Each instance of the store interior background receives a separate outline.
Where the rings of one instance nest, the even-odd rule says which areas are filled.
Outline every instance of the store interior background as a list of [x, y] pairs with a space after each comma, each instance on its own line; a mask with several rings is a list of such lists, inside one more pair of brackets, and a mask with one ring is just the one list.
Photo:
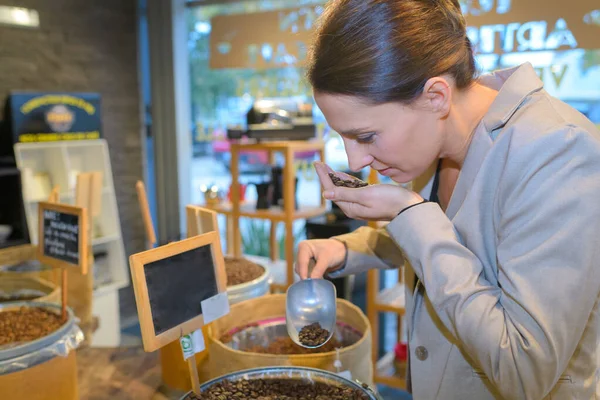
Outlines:
[[[3, 0], [0, 4], [38, 10], [40, 17], [40, 28], [0, 27], [0, 92], [5, 98], [11, 90], [94, 92], [101, 94], [103, 137], [108, 141], [125, 252], [129, 255], [145, 249], [144, 229], [135, 192], [135, 182], [142, 178], [147, 184], [152, 213], [161, 244], [184, 237], [183, 211], [186, 204], [204, 204], [203, 187], [215, 186], [226, 192], [231, 182], [229, 144], [225, 134], [228, 127], [245, 124], [246, 110], [258, 99], [285, 98], [312, 103], [310, 88], [304, 80], [301, 63], [307, 43], [292, 40], [294, 33], [303, 32], [308, 36], [325, 2], [313, 0], [186, 1], [134, 0]], [[578, 36], [579, 26], [600, 24], [598, 0], [573, 0], [566, 8], [563, 1], [482, 0], [463, 2], [470, 26], [469, 34], [476, 45], [480, 69], [484, 72], [529, 61], [537, 68], [549, 92], [570, 103], [596, 123], [600, 124], [600, 36], [592, 38]], [[245, 14], [249, 22], [243, 26], [258, 30], [271, 40], [252, 43], [252, 32], [246, 32], [249, 41], [245, 48], [228, 50], [226, 43], [211, 49], [210, 40], [214, 18]], [[118, 292], [122, 345], [137, 345], [141, 342], [132, 289], [128, 282], [109, 288]], [[297, 162], [298, 189], [300, 206], [316, 205], [319, 201], [319, 183], [311, 166], [316, 154], [306, 153]], [[315, 106], [314, 117], [319, 133], [326, 141], [326, 159], [334, 169], [344, 170], [348, 167], [341, 138], [328, 128], [320, 111]], [[269, 168], [265, 155], [248, 155], [242, 157], [240, 165], [242, 184], [258, 183], [268, 175]], [[397, 340], [395, 315], [381, 315], [381, 355], [392, 350]], [[243, 237], [258, 236], [268, 243], [269, 226], [259, 220], [244, 220], [242, 226]], [[356, 281], [352, 300], [365, 310], [364, 276], [358, 276]], [[216, 51], [232, 55], [235, 68], [210, 65]], [[256, 245], [256, 241], [244, 240], [244, 254], [268, 256], [268, 247]], [[283, 12], [285, 24], [258, 25], [263, 13]], [[383, 287], [397, 283], [397, 271], [381, 272]], [[296, 242], [306, 237], [305, 221], [298, 221], [294, 229]], [[597, 13], [581, 17], [577, 11], [596, 4]], [[247, 196], [250, 201], [256, 197], [253, 186], [249, 185]], [[220, 219], [224, 242], [224, 220]]]

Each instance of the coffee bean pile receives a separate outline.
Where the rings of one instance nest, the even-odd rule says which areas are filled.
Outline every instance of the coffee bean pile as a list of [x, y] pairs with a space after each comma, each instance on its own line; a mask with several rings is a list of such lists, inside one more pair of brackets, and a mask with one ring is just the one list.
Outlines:
[[333, 173], [329, 173], [329, 175], [331, 179], [335, 186], [339, 186], [353, 188], [358, 188], [368, 186], [368, 183], [361, 180], [357, 178], [353, 179], [343, 179], [339, 177]]
[[308, 346], [318, 346], [326, 342], [329, 336], [329, 330], [323, 329], [319, 323], [315, 322], [302, 328], [299, 333], [299, 340], [303, 345]]
[[186, 398], [189, 400], [369, 400], [368, 394], [352, 388], [334, 386], [320, 382], [313, 383], [301, 380], [287, 379], [253, 379], [251, 380], [230, 381], [226, 380], [213, 385], [198, 396], [192, 393]]
[[227, 277], [227, 286], [232, 286], [246, 283], [258, 278], [264, 274], [265, 270], [263, 267], [244, 258], [227, 256], [225, 259], [225, 266]]
[[337, 348], [343, 348], [340, 342], [334, 337], [321, 347], [315, 348], [308, 348], [300, 346], [292, 341], [292, 339], [288, 337], [278, 337], [266, 346], [256, 346], [244, 351], [266, 354], [290, 355], [297, 354], [312, 354], [323, 353], [333, 351]]
[[4, 311], [0, 312], [0, 346], [12, 343], [21, 342], [27, 342], [35, 340], [45, 336], [59, 329], [62, 325], [61, 317], [49, 311], [39, 308], [22, 307], [18, 310]]

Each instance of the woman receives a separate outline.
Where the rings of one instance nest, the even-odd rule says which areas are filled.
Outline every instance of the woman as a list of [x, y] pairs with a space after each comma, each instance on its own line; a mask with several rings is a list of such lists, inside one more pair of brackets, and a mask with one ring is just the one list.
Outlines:
[[[408, 288], [411, 299], [407, 304], [412, 392], [415, 399], [599, 399], [598, 366], [600, 267], [600, 138], [596, 127], [578, 112], [547, 94], [530, 64], [476, 78], [472, 50], [465, 31], [465, 22], [456, 0], [335, 0], [326, 10], [317, 33], [308, 73], [315, 99], [331, 127], [342, 135], [351, 169], [373, 168], [399, 183], [412, 181], [438, 161], [439, 201], [426, 201], [418, 194], [397, 185], [374, 185], [362, 188], [334, 187], [325, 165], [316, 165], [327, 198], [337, 203], [350, 218], [390, 221], [383, 230], [365, 229], [332, 239], [304, 241], [299, 248], [297, 271], [302, 278], [338, 277], [374, 268], [397, 268], [405, 262], [418, 278]], [[307, 271], [310, 258], [317, 260], [313, 271]]]

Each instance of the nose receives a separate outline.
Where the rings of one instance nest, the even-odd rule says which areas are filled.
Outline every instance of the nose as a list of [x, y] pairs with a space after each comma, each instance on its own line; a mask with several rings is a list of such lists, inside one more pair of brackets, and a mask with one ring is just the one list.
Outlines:
[[348, 160], [348, 164], [350, 169], [354, 172], [358, 172], [365, 168], [365, 167], [370, 166], [374, 159], [366, 150], [366, 146], [355, 141], [344, 138], [344, 144]]

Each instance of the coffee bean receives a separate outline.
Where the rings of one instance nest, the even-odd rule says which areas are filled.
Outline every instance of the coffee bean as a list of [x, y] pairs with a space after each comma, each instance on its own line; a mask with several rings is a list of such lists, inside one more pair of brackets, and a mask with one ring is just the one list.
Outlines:
[[369, 184], [357, 178], [351, 179], [344, 179], [340, 178], [336, 175], [333, 173], [329, 173], [329, 175], [331, 179], [335, 186], [339, 186], [353, 188], [358, 188], [368, 186]]
[[244, 258], [226, 256], [228, 257], [224, 257], [225, 261], [225, 266], [227, 277], [227, 286], [232, 286], [242, 284], [256, 279], [263, 275], [265, 271], [263, 267]]
[[199, 395], [191, 394], [187, 396], [187, 400], [228, 400], [232, 399], [247, 400], [344, 400], [348, 399], [355, 400], [369, 400], [368, 394], [352, 388], [331, 385], [321, 382], [313, 382], [297, 379], [268, 379], [257, 379], [233, 381], [227, 380], [217, 383], [213, 385]]
[[299, 340], [303, 345], [312, 347], [321, 345], [326, 342], [330, 334], [328, 330], [322, 328], [318, 321], [302, 328], [299, 333]]
[[0, 346], [11, 343], [32, 341], [48, 335], [62, 326], [61, 316], [41, 308], [26, 307], [22, 307], [18, 310], [0, 311]]

